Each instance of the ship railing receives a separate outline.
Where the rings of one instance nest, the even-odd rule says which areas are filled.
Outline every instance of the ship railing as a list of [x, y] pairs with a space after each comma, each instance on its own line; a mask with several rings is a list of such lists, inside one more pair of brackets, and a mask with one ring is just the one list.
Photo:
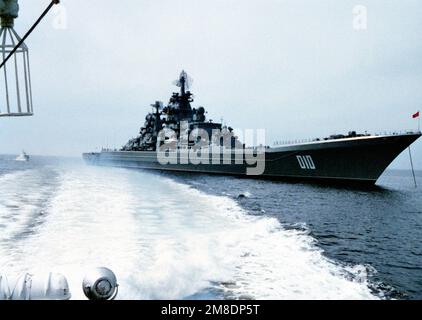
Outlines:
[[[277, 147], [281, 146], [290, 145], [303, 144], [315, 142], [331, 141], [343, 138], [351, 138], [351, 136], [343, 135], [343, 137], [339, 138], [330, 137], [322, 138], [310, 138], [304, 139], [284, 140], [276, 141], [273, 143], [273, 147]], [[366, 132], [361, 135], [363, 136], [391, 136], [402, 135], [415, 134], [420, 133], [420, 131], [412, 129], [405, 129], [407, 130], [389, 131], [380, 131], [373, 134], [370, 134]]]
[[372, 135], [377, 136], [390, 136], [401, 135], [416, 134], [420, 132], [418, 130], [410, 129], [404, 129], [406, 130], [390, 131], [384, 131], [378, 132]]
[[119, 150], [115, 148], [114, 148], [102, 148], [101, 151], [104, 152], [115, 152]]

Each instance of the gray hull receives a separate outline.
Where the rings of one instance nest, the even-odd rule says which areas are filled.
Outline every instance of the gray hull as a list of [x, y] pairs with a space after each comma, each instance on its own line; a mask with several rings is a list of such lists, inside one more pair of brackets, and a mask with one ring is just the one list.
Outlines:
[[243, 176], [251, 178], [257, 178], [277, 180], [291, 179], [298, 180], [306, 180], [341, 183], [373, 185], [396, 157], [421, 136], [420, 132], [401, 135], [373, 136], [313, 142], [304, 144], [289, 145], [276, 148], [267, 149], [265, 153], [265, 170], [263, 174], [258, 176], [247, 176], [247, 164], [235, 164], [234, 159], [231, 164], [196, 165], [190, 164], [171, 164], [163, 165], [158, 162], [156, 152], [145, 151], [135, 152], [103, 151], [99, 153], [86, 153], [82, 156], [88, 164], [96, 165], [172, 171], [206, 173]]

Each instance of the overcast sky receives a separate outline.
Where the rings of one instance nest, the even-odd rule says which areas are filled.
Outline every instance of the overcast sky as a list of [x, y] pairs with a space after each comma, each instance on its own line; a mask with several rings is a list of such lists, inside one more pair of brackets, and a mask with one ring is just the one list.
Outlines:
[[[27, 41], [31, 54], [35, 117], [15, 119], [0, 118], [0, 154], [19, 153], [23, 148], [31, 154], [78, 156], [83, 152], [99, 150], [101, 146], [120, 147], [138, 132], [151, 103], [157, 100], [168, 101], [170, 94], [177, 89], [171, 84], [183, 68], [196, 80], [192, 89], [196, 96], [195, 104], [208, 108], [210, 119], [223, 120], [235, 128], [267, 128], [267, 141], [322, 137], [335, 133], [346, 133], [350, 130], [377, 132], [416, 129], [418, 123], [410, 118], [412, 114], [422, 107], [422, 5], [420, 0], [364, 0], [360, 1], [338, 0], [109, 0], [62, 0], [65, 11], [51, 13]], [[15, 26], [18, 33], [23, 34], [50, 1], [46, 0], [20, 1], [21, 11]], [[356, 5], [365, 5], [368, 11], [367, 30], [355, 30], [353, 10]], [[412, 146], [416, 168], [422, 169], [422, 139]], [[394, 167], [409, 168], [409, 154], [405, 153], [394, 163]]]

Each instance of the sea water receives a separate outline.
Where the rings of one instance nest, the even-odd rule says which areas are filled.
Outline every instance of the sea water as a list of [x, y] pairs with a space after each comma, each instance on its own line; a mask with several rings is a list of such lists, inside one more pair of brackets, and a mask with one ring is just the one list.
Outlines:
[[361, 190], [326, 187], [304, 184], [280, 183], [219, 176], [159, 173], [119, 168], [88, 166], [78, 159], [34, 158], [29, 162], [15, 162], [13, 157], [1, 156], [0, 161], [0, 272], [13, 277], [25, 272], [40, 274], [52, 271], [62, 273], [68, 278], [73, 298], [82, 299], [81, 283], [85, 271], [92, 267], [103, 266], [111, 268], [119, 278], [119, 299], [355, 299], [422, 298], [421, 263], [422, 198], [419, 189], [414, 189], [410, 175], [399, 173], [386, 174], [380, 182], [381, 187], [374, 190]]

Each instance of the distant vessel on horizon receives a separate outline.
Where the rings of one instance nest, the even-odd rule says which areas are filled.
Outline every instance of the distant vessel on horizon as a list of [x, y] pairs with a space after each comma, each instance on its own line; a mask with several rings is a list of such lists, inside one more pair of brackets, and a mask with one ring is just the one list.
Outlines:
[[22, 151], [22, 152], [18, 157], [17, 156], [15, 160], [17, 161], [26, 162], [30, 160], [30, 156], [24, 151]]
[[[146, 116], [144, 125], [136, 138], [132, 139], [119, 150], [105, 150], [82, 154], [88, 164], [157, 170], [190, 172], [242, 176], [254, 178], [277, 180], [301, 180], [353, 184], [374, 185], [378, 179], [394, 159], [421, 136], [421, 131], [409, 131], [403, 134], [396, 133], [380, 135], [362, 134], [352, 131], [345, 135], [335, 135], [322, 139], [315, 139], [311, 142], [281, 145], [273, 147], [261, 146], [263, 157], [255, 159], [255, 164], [266, 168], [261, 172], [251, 176], [248, 172], [251, 166], [247, 155], [260, 149], [253, 147], [248, 147], [233, 135], [233, 129], [221, 123], [216, 123], [206, 119], [206, 110], [202, 107], [192, 108], [193, 95], [189, 90], [190, 77], [183, 71], [179, 79], [174, 83], [182, 90], [173, 94], [167, 106], [158, 101], [153, 105], [154, 111]], [[203, 139], [203, 134], [190, 138], [192, 133], [198, 130], [214, 138], [214, 130], [221, 133], [214, 139]], [[199, 154], [202, 162], [196, 164], [187, 157]], [[172, 150], [163, 154], [162, 149], [166, 150], [166, 146], [172, 146]], [[161, 134], [168, 131], [172, 133], [168, 136]], [[162, 164], [163, 157], [167, 159], [168, 163]], [[217, 149], [219, 153], [212, 153]], [[227, 144], [221, 143], [228, 140]]]

